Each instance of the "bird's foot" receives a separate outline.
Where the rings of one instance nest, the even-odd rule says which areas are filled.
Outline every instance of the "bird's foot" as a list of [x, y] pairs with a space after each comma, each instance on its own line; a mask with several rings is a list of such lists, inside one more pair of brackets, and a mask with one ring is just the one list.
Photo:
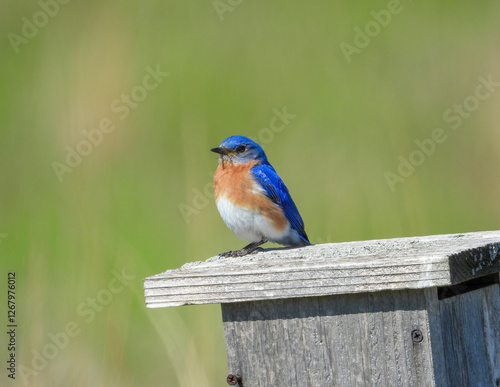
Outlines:
[[264, 251], [264, 249], [260, 247], [251, 246], [251, 248], [248, 248], [248, 246], [245, 247], [239, 250], [225, 252], [218, 255], [221, 257], [241, 257], [249, 254], [253, 254], [259, 252]]
[[220, 252], [219, 257], [235, 257], [239, 256], [236, 254], [240, 251], [229, 251], [221, 253]]

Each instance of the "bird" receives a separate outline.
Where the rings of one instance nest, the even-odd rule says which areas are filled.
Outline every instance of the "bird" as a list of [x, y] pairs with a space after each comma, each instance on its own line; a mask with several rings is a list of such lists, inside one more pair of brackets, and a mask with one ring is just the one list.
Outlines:
[[240, 257], [261, 250], [260, 246], [268, 241], [287, 246], [307, 246], [311, 244], [305, 230], [302, 218], [285, 184], [269, 162], [263, 149], [259, 144], [247, 137], [237, 135], [226, 138], [218, 147], [209, 150], [219, 154], [218, 165], [214, 175], [214, 196], [217, 208], [226, 225], [237, 237], [250, 243], [240, 250], [230, 251], [218, 254], [223, 257]]

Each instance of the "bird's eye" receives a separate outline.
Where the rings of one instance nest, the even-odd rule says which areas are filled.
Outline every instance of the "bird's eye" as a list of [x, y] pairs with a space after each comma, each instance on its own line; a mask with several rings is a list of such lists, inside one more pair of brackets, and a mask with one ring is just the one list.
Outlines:
[[243, 145], [239, 145], [241, 146], [236, 147], [236, 152], [241, 153], [243, 153], [246, 149], [247, 148]]

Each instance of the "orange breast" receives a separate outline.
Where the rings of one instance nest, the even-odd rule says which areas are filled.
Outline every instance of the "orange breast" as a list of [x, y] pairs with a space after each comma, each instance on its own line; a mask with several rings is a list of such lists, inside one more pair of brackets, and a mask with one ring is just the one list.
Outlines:
[[257, 212], [261, 214], [272, 222], [275, 228], [279, 231], [284, 231], [288, 224], [287, 220], [282, 209], [262, 192], [257, 183], [252, 180], [250, 171], [257, 163], [253, 162], [242, 164], [226, 163], [219, 163], [214, 176], [214, 195], [216, 202], [220, 197], [224, 196], [234, 204]]

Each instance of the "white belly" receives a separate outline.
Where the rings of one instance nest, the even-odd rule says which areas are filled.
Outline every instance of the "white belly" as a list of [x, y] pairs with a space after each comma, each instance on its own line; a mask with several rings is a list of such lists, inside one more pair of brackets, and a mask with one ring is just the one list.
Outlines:
[[272, 241], [278, 241], [284, 238], [289, 233], [290, 229], [289, 225], [281, 232], [277, 231], [271, 222], [268, 221], [265, 217], [258, 213], [249, 210], [240, 206], [235, 205], [223, 196], [220, 196], [216, 203], [219, 213], [226, 224], [237, 237], [248, 242], [256, 242], [265, 239]]

